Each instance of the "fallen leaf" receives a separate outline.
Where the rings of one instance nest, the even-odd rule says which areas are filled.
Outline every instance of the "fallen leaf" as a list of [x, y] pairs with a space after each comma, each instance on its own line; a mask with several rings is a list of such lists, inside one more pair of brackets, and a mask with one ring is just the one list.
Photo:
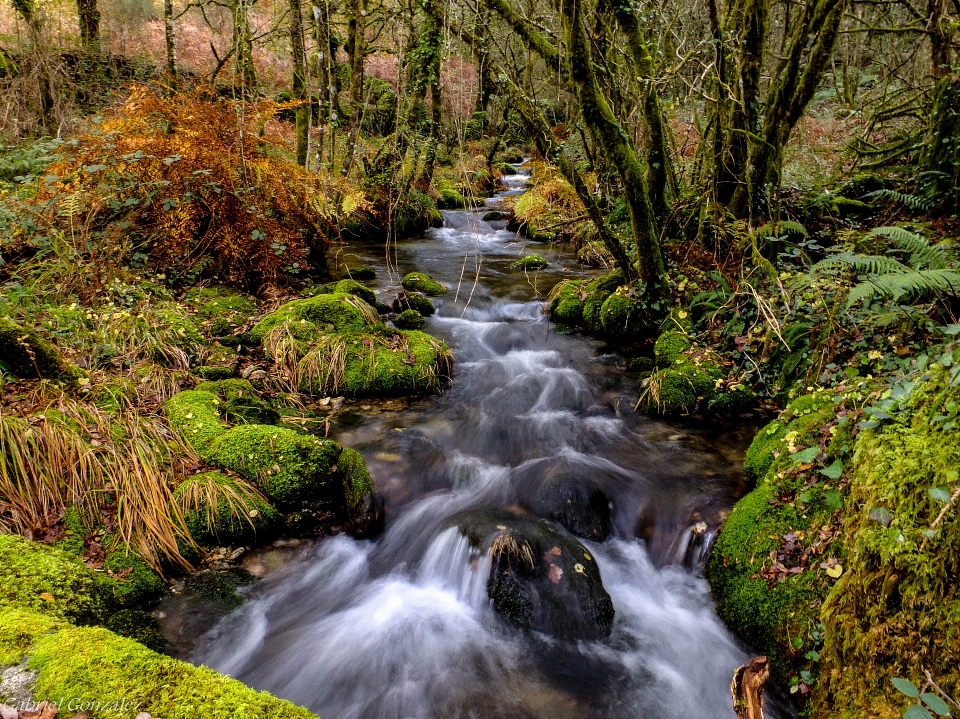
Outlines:
[[560, 580], [563, 575], [563, 570], [555, 564], [551, 564], [548, 575], [550, 580], [553, 584], [559, 584]]
[[44, 592], [39, 595], [41, 599], [47, 602], [51, 603], [55, 603], [56, 601], [55, 597], [49, 592]]
[[827, 569], [826, 570], [827, 575], [833, 578], [839, 578], [843, 573], [843, 568], [841, 564], [836, 564], [836, 565]]

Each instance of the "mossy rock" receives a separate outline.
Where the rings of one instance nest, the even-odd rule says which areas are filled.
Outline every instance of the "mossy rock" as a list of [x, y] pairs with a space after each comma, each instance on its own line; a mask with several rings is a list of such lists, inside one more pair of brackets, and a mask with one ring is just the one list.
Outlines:
[[346, 355], [342, 383], [335, 387], [320, 388], [309, 385], [312, 391], [334, 389], [350, 396], [419, 394], [436, 390], [442, 380], [449, 376], [449, 352], [443, 343], [420, 331], [411, 330], [399, 332], [386, 332], [350, 337], [346, 342]]
[[468, 540], [483, 553], [490, 553], [493, 561], [487, 587], [495, 611], [518, 627], [546, 633], [566, 640], [591, 640], [610, 635], [614, 616], [613, 604], [602, 583], [599, 568], [591, 554], [579, 541], [545, 521], [500, 510], [475, 510], [454, 516], [451, 521]]
[[606, 335], [613, 339], [624, 342], [630, 342], [638, 340], [648, 333], [650, 328], [650, 315], [640, 302], [626, 295], [615, 292], [604, 300], [600, 310], [600, 323]]
[[499, 221], [505, 220], [509, 219], [509, 214], [499, 211], [490, 211], [485, 213], [482, 217], [482, 221], [486, 222]]
[[409, 309], [415, 310], [424, 317], [428, 317], [434, 314], [436, 310], [431, 301], [425, 296], [417, 292], [400, 292], [392, 303], [392, 310], [399, 313]]
[[95, 716], [105, 719], [129, 719], [140, 710], [167, 719], [194, 719], [199, 713], [207, 719], [256, 719], [267, 716], [277, 719], [316, 719], [310, 712], [266, 693], [253, 690], [234, 680], [203, 667], [197, 667], [157, 653], [139, 643], [102, 628], [73, 626], [48, 615], [20, 608], [4, 607], [0, 612], [0, 663], [9, 666], [23, 663], [38, 674], [33, 689], [35, 699], [70, 697], [73, 708], [99, 706]]
[[379, 320], [374, 308], [364, 301], [350, 294], [335, 292], [286, 303], [274, 312], [266, 316], [250, 330], [250, 339], [259, 344], [270, 331], [285, 324], [297, 337], [308, 340], [325, 331], [342, 333], [347, 332], [360, 332]]
[[[828, 393], [820, 393], [792, 403], [779, 418], [759, 431], [745, 457], [747, 475], [757, 480], [757, 486], [737, 503], [724, 524], [710, 556], [707, 571], [719, 617], [754, 650], [770, 658], [772, 675], [785, 685], [791, 676], [814, 669], [804, 655], [813, 647], [810, 637], [820, 622], [820, 607], [832, 582], [819, 567], [820, 559], [774, 580], [760, 574], [772, 566], [771, 552], [777, 553], [789, 535], [807, 544], [817, 540], [820, 529], [831, 524], [833, 512], [826, 501], [826, 490], [841, 492], [844, 485], [819, 473], [811, 464], [797, 465], [792, 453], [818, 444], [824, 428], [836, 419], [837, 410]], [[842, 542], [836, 536], [819, 549], [816, 556], [844, 558]], [[811, 474], [817, 483], [811, 487], [809, 481]], [[796, 637], [801, 639], [801, 646], [793, 644]], [[826, 456], [824, 467], [834, 459]]]
[[684, 359], [684, 355], [692, 346], [692, 341], [686, 333], [680, 330], [669, 330], [662, 333], [655, 343], [654, 352], [655, 365], [659, 368], [665, 368], [669, 367], [679, 360]]
[[131, 377], [122, 376], [112, 376], [106, 381], [93, 386], [89, 395], [90, 400], [98, 407], [110, 413], [116, 414], [132, 406], [138, 399], [137, 386]]
[[337, 463], [338, 473], [341, 478], [344, 500], [344, 509], [352, 531], [355, 536], [361, 537], [371, 535], [379, 528], [382, 518], [382, 513], [378, 505], [374, 485], [361, 455], [353, 449], [344, 449]]
[[117, 612], [108, 619], [105, 626], [117, 635], [131, 639], [156, 652], [164, 652], [168, 646], [167, 640], [161, 632], [156, 618], [148, 612], [128, 609]]
[[202, 379], [209, 381], [223, 380], [235, 377], [236, 371], [235, 367], [227, 366], [204, 365], [191, 369], [193, 374]]
[[115, 606], [107, 577], [92, 571], [76, 556], [61, 549], [40, 544], [16, 535], [0, 535], [0, 603], [32, 610], [46, 615], [80, 623], [100, 623], [109, 615]]
[[427, 275], [421, 272], [411, 272], [404, 277], [401, 284], [403, 288], [409, 291], [415, 291], [431, 297], [443, 295], [448, 292], [447, 288]]
[[[909, 701], [889, 684], [891, 675], [906, 678], [923, 687], [926, 671], [947, 694], [960, 697], [960, 521], [960, 512], [956, 506], [957, 470], [960, 465], [960, 445], [954, 425], [960, 390], [943, 366], [933, 365], [928, 372], [911, 377], [913, 388], [897, 413], [878, 427], [863, 429], [855, 441], [849, 476], [849, 496], [844, 506], [844, 572], [827, 596], [821, 614], [825, 627], [825, 643], [822, 651], [820, 681], [814, 696], [814, 713], [832, 717], [899, 717]], [[887, 511], [887, 519], [878, 521], [879, 510]]]
[[581, 280], [566, 280], [554, 292], [550, 304], [550, 315], [553, 322], [569, 326], [580, 326], [583, 322], [583, 316], [585, 289], [585, 283]]
[[232, 546], [249, 546], [267, 541], [274, 537], [280, 528], [281, 517], [271, 505], [255, 493], [238, 484], [236, 480], [219, 472], [204, 472], [187, 478], [175, 489], [174, 498], [182, 507], [186, 497], [190, 495], [206, 498], [212, 496], [216, 498], [215, 507], [208, 504], [194, 508], [184, 508], [185, 523], [194, 541], [203, 547]]
[[259, 425], [241, 425], [228, 430], [217, 438], [201, 456], [207, 461], [219, 467], [233, 471], [261, 488], [274, 505], [284, 511], [306, 505], [335, 503], [338, 493], [332, 473], [341, 449], [336, 443], [296, 432], [287, 428]]
[[65, 360], [57, 348], [35, 331], [24, 327], [5, 317], [0, 317], [0, 363], [15, 376], [24, 379], [42, 378], [70, 382], [82, 376], [82, 372], [74, 365]]
[[109, 553], [104, 563], [104, 568], [117, 579], [107, 583], [107, 589], [110, 593], [115, 604], [122, 607], [140, 607], [154, 602], [165, 593], [166, 588], [160, 576], [136, 553], [120, 545]]
[[664, 414], [687, 414], [693, 412], [701, 402], [707, 403], [713, 398], [715, 381], [705, 369], [692, 362], [683, 361], [668, 368], [656, 371], [650, 378], [650, 401], [647, 405]]
[[396, 238], [402, 239], [419, 236], [430, 227], [437, 227], [442, 225], [442, 216], [433, 199], [428, 193], [416, 189], [412, 189], [405, 200], [396, 209], [392, 218], [392, 225]]
[[374, 280], [377, 276], [377, 271], [372, 267], [367, 265], [355, 268], [348, 268], [346, 272], [350, 275], [350, 279], [359, 280]]
[[707, 409], [715, 414], [730, 415], [736, 415], [751, 411], [756, 408], [759, 397], [753, 389], [745, 385], [739, 384], [727, 388], [708, 401]]
[[438, 209], [458, 209], [463, 207], [466, 203], [466, 199], [460, 190], [452, 183], [448, 181], [439, 181], [436, 188], [437, 194], [436, 205]]
[[343, 293], [352, 295], [358, 297], [372, 307], [375, 307], [377, 303], [376, 295], [374, 291], [358, 282], [356, 278], [352, 279], [344, 279], [324, 287], [332, 293]]
[[522, 163], [524, 159], [524, 154], [522, 150], [516, 147], [509, 147], [499, 153], [499, 159], [512, 165], [514, 165]]
[[196, 391], [210, 392], [216, 394], [223, 401], [217, 406], [222, 416], [233, 424], [277, 424], [280, 419], [280, 413], [272, 406], [260, 398], [256, 391], [249, 381], [241, 379], [228, 379], [197, 384]]
[[411, 309], [403, 310], [392, 322], [398, 329], [405, 330], [419, 330], [423, 328], [426, 322], [423, 316], [415, 310]]
[[221, 419], [220, 410], [221, 401], [215, 393], [196, 390], [188, 390], [176, 394], [164, 404], [164, 412], [169, 424], [203, 457], [209, 450], [213, 442], [228, 430]]
[[549, 262], [544, 258], [538, 255], [527, 255], [515, 262], [511, 266], [512, 268], [527, 271], [533, 271], [545, 268], [549, 266]]
[[653, 358], [642, 356], [632, 358], [628, 363], [627, 368], [627, 372], [648, 373], [652, 371], [654, 367], [654, 362]]
[[235, 328], [243, 325], [256, 313], [257, 307], [256, 300], [250, 296], [225, 287], [210, 287], [206, 288], [194, 288], [188, 291], [184, 301], [194, 312], [194, 320], [212, 336], [217, 337], [230, 334]]

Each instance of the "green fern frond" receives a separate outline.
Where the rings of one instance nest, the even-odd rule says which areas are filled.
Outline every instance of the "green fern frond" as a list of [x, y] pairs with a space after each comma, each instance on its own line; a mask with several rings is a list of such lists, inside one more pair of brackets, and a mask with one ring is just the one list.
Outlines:
[[892, 239], [897, 248], [910, 253], [910, 265], [916, 269], [946, 269], [948, 265], [948, 257], [944, 247], [940, 245], [931, 245], [927, 238], [900, 227], [878, 227], [867, 234], [871, 237], [884, 236]]
[[869, 199], [890, 200], [904, 205], [913, 211], [922, 212], [926, 212], [932, 209], [937, 203], [937, 198], [933, 197], [928, 194], [922, 195], [917, 195], [905, 193], [890, 189], [883, 189], [864, 195], [865, 199]]
[[756, 238], [764, 239], [770, 237], [780, 237], [784, 235], [796, 234], [805, 237], [809, 234], [805, 227], [801, 224], [797, 222], [789, 220], [781, 220], [783, 221], [770, 222], [766, 223], [756, 230], [753, 234]]
[[872, 255], [863, 255], [850, 252], [842, 252], [820, 261], [811, 268], [811, 273], [842, 267], [853, 269], [860, 274], [872, 275], [901, 274], [912, 272], [910, 268], [891, 257]]
[[850, 291], [847, 300], [847, 308], [862, 300], [879, 299], [900, 302], [913, 303], [941, 295], [960, 295], [960, 273], [947, 269], [927, 269], [900, 273], [883, 274], [860, 283]]

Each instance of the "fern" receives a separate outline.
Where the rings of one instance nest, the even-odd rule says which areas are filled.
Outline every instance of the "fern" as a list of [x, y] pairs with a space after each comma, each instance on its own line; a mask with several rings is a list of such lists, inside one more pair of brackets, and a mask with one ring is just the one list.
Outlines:
[[770, 222], [765, 224], [759, 228], [753, 233], [754, 237], [762, 239], [773, 237], [774, 238], [792, 234], [799, 235], [805, 237], [809, 234], [805, 227], [801, 224], [797, 222], [789, 220]]
[[880, 275], [861, 282], [852, 289], [848, 296], [846, 305], [849, 307], [862, 300], [879, 299], [910, 303], [914, 303], [940, 295], [960, 295], [960, 273], [949, 269], [928, 269]]
[[917, 195], [901, 192], [891, 189], [882, 189], [865, 195], [864, 199], [890, 200], [904, 205], [910, 209], [917, 212], [928, 212], [936, 206], [937, 202], [937, 198], [929, 194]]
[[819, 262], [811, 268], [811, 273], [817, 273], [826, 269], [841, 268], [855, 269], [859, 274], [866, 275], [901, 274], [912, 272], [909, 267], [890, 257], [874, 255], [863, 255], [850, 252], [842, 252]]
[[900, 227], [878, 227], [867, 235], [871, 237], [884, 236], [893, 240], [896, 247], [910, 253], [910, 265], [917, 269], [925, 268], [942, 270], [947, 268], [949, 259], [944, 247], [940, 245], [933, 245], [924, 237]]

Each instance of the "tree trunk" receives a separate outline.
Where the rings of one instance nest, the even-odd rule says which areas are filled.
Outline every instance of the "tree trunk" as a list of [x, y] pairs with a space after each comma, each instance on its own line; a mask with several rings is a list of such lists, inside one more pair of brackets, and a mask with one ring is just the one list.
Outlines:
[[425, 23], [420, 45], [425, 51], [421, 60], [424, 64], [423, 70], [423, 84], [431, 89], [431, 106], [429, 126], [429, 141], [423, 169], [420, 178], [421, 182], [427, 185], [431, 182], [434, 170], [436, 156], [441, 137], [442, 105], [441, 81], [443, 14], [443, 4], [438, 0], [424, 0], [423, 5], [425, 17]]
[[616, 265], [621, 268], [627, 281], [632, 282], [637, 278], [637, 274], [628, 257], [620, 241], [610, 230], [594, 197], [569, 158], [565, 154], [561, 145], [557, 143], [546, 119], [536, 105], [514, 88], [511, 95], [541, 154], [556, 165], [566, 180], [571, 184], [585, 208], [604, 245], [614, 258]]
[[81, 42], [85, 48], [96, 51], [100, 50], [100, 20], [101, 16], [98, 6], [97, 0], [77, 0], [78, 17]]
[[950, 203], [947, 208], [955, 211], [960, 201], [960, 76], [943, 78], [937, 85], [929, 129], [919, 161], [920, 168], [924, 171], [926, 188], [925, 193], [936, 199], [943, 199]]
[[627, 207], [637, 251], [638, 274], [645, 287], [648, 298], [655, 303], [666, 297], [666, 271], [659, 239], [653, 222], [653, 212], [645, 183], [643, 165], [627, 135], [618, 122], [600, 88], [594, 69], [590, 45], [583, 23], [580, 0], [569, 0], [563, 6], [562, 23], [568, 51], [566, 59], [570, 78], [577, 89], [584, 122], [600, 149], [615, 168], [623, 187], [623, 196]]
[[351, 112], [344, 163], [342, 169], [342, 173], [345, 177], [351, 169], [361, 123], [364, 77], [364, 65], [366, 49], [365, 37], [366, 25], [366, 0], [351, 0], [346, 50], [350, 59], [351, 75], [351, 85], [350, 92]]
[[242, 99], [248, 99], [252, 96], [256, 87], [256, 75], [253, 61], [252, 32], [249, 21], [249, 6], [250, 0], [233, 0], [232, 9], [235, 68], [235, 78], [240, 88]]
[[294, 100], [300, 103], [295, 111], [296, 129], [295, 149], [297, 162], [300, 166], [306, 167], [309, 135], [310, 105], [307, 99], [306, 70], [306, 60], [303, 31], [302, 12], [300, 0], [289, 0], [292, 71], [291, 93]]
[[164, 22], [166, 54], [166, 82], [168, 95], [172, 95], [177, 92], [177, 65], [175, 44], [174, 25], [173, 0], [164, 0]]
[[668, 197], [677, 197], [677, 186], [669, 151], [663, 115], [654, 81], [654, 66], [648, 43], [637, 20], [635, 7], [622, 4], [615, 8], [616, 19], [626, 35], [635, 74], [640, 83], [643, 100], [644, 130], [647, 166], [647, 184], [655, 217], [664, 218], [668, 211]]

